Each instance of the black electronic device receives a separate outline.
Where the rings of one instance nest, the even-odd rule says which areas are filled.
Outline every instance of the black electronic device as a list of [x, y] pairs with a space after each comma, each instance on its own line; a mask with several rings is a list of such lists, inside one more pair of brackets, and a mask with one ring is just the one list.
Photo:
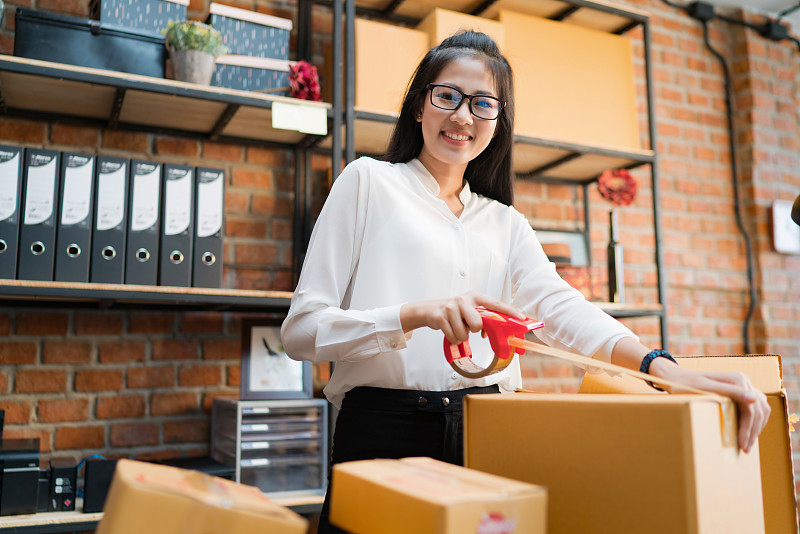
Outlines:
[[0, 444], [0, 463], [2, 467], [2, 477], [0, 481], [0, 516], [36, 513], [38, 494], [40, 470], [40, 447], [38, 438], [30, 438], [26, 439], [11, 439], [3, 440]]
[[84, 480], [84, 491], [83, 512], [102, 512], [106, 498], [117, 462], [116, 460], [109, 460], [93, 459], [86, 461], [85, 465]]
[[48, 511], [75, 511], [77, 476], [77, 466], [74, 461], [67, 459], [61, 459], [55, 458], [50, 460], [50, 483], [48, 489]]

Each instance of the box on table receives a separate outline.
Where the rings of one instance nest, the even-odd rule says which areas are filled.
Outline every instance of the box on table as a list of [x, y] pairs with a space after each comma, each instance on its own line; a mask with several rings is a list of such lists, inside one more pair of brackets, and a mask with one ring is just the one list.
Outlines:
[[265, 532], [285, 534], [306, 534], [307, 521], [290, 510], [274, 503], [257, 489], [194, 471], [123, 459], [118, 462], [104, 509], [104, 515], [98, 526], [97, 534], [139, 534], [146, 532], [165, 534], [182, 534], [192, 532], [207, 534], [251, 534], [255, 532]]
[[236, 55], [224, 55], [216, 57], [216, 67], [211, 82], [212, 86], [251, 91], [260, 91], [275, 95], [289, 96], [289, 67], [293, 63], [287, 60]]
[[[696, 370], [729, 372], [734, 371], [743, 372], [749, 377], [756, 388], [766, 394], [771, 410], [770, 418], [759, 439], [760, 464], [766, 532], [770, 534], [798, 534], [798, 521], [787, 402], [786, 393], [782, 386], [781, 358], [776, 355], [678, 357], [680, 366]], [[659, 393], [637, 379], [622, 376], [612, 377], [604, 373], [594, 374], [586, 373], [579, 391], [587, 393], [640, 393], [644, 394]]]
[[505, 52], [515, 75], [515, 131], [520, 134], [609, 147], [639, 149], [640, 145], [631, 41], [625, 37], [532, 16], [501, 10], [499, 18], [505, 30]]
[[420, 31], [357, 18], [355, 22], [355, 106], [364, 110], [382, 113], [399, 113], [405, 90], [419, 62], [429, 49], [427, 34]]
[[425, 32], [429, 35], [429, 48], [439, 45], [444, 39], [454, 34], [459, 30], [471, 30], [483, 32], [492, 38], [502, 51], [505, 47], [505, 30], [503, 25], [496, 21], [439, 8], [435, 8], [432, 12], [425, 17], [416, 27], [417, 30]]
[[332, 523], [354, 534], [487, 534], [491, 533], [544, 534], [546, 530], [547, 489], [541, 487], [468, 469], [428, 458], [383, 459], [348, 462], [335, 465], [333, 471], [330, 517]]
[[109, 23], [159, 34], [166, 29], [170, 21], [186, 21], [189, 0], [92, 0], [89, 5], [91, 17], [105, 23]]
[[289, 43], [290, 35], [293, 25], [292, 20], [277, 17], [216, 3], [210, 3], [207, 23], [221, 33], [223, 44], [229, 48], [229, 53], [233, 55], [242, 55], [289, 60]]
[[693, 395], [636, 396], [628, 395], [540, 394], [521, 393], [467, 396], [465, 402], [465, 466], [543, 486], [548, 490], [548, 534], [641, 534], [764, 533], [758, 452], [740, 453], [736, 444], [737, 429], [734, 406], [730, 401], [720, 403], [716, 398]]

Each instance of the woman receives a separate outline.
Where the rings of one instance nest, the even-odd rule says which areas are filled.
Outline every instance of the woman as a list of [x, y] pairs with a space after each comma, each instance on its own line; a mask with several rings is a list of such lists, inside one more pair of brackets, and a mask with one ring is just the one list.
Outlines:
[[[536, 333], [548, 344], [734, 398], [740, 408], [740, 448], [749, 450], [770, 414], [765, 397], [740, 373], [697, 373], [679, 368], [668, 354], [645, 347], [628, 329], [587, 301], [557, 275], [524, 216], [512, 208], [513, 83], [511, 69], [493, 41], [484, 34], [467, 31], [448, 38], [423, 58], [410, 84], [384, 162], [363, 158], [349, 164], [335, 183], [316, 224], [303, 269], [281, 337], [292, 359], [336, 362], [335, 370], [324, 393], [340, 409], [333, 440], [332, 463], [379, 457], [427, 456], [459, 464], [463, 463], [461, 401], [465, 394], [512, 392], [522, 385], [518, 358], [500, 373], [472, 381], [452, 372], [442, 353], [442, 336], [457, 344], [482, 328], [476, 305], [521, 317], [525, 315], [544, 321], [545, 327]], [[327, 501], [318, 532], [342, 532], [327, 524]]]

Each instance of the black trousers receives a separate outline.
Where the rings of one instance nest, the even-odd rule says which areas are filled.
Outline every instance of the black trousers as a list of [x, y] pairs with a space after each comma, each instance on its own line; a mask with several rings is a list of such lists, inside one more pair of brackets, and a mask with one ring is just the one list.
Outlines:
[[[422, 391], [359, 387], [347, 392], [336, 421], [331, 458], [331, 465], [342, 462], [380, 458], [400, 458], [420, 456], [428, 457], [463, 466], [463, 398], [468, 394], [500, 393], [497, 385], [485, 387], [476, 387], [452, 391]], [[321, 511], [318, 534], [338, 534], [346, 532], [328, 523], [331, 488], [329, 476], [328, 492]]]

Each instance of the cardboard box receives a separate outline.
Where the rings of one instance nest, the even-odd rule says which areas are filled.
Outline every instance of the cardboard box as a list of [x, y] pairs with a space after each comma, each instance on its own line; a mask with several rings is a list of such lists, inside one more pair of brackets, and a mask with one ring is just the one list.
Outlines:
[[333, 469], [331, 504], [331, 522], [355, 534], [544, 534], [546, 530], [546, 514], [547, 492], [544, 488], [479, 472], [428, 458], [408, 458], [400, 460], [378, 459], [337, 464]]
[[256, 488], [239, 484], [195, 471], [123, 459], [118, 462], [106, 502], [103, 517], [98, 526], [97, 534], [139, 534], [146, 533], [171, 534], [199, 533], [208, 534], [249, 534], [260, 532], [287, 534], [306, 534], [307, 521], [293, 512], [272, 502]]
[[206, 22], [221, 33], [223, 44], [229, 48], [229, 54], [240, 55], [288, 60], [290, 53], [290, 36], [293, 26], [292, 20], [268, 15], [245, 9], [241, 9], [222, 4], [212, 2], [209, 6], [209, 15]]
[[187, 19], [187, 11], [189, 4], [189, 0], [91, 0], [89, 4], [90, 14], [93, 19], [98, 19], [103, 23], [109, 23], [150, 32], [159, 35], [166, 29], [170, 21], [182, 21]]
[[[771, 408], [770, 418], [759, 439], [760, 461], [766, 533], [771, 534], [798, 534], [798, 520], [790, 436], [789, 431], [787, 398], [782, 386], [781, 356], [771, 355], [743, 356], [682, 357], [678, 359], [681, 366], [702, 371], [738, 371], [747, 374], [756, 388], [766, 394]], [[666, 395], [654, 390], [639, 380], [623, 376], [613, 377], [601, 372], [601, 374], [586, 374], [582, 382], [580, 391], [590, 393], [614, 393], [618, 392]]]
[[212, 86], [251, 91], [258, 91], [280, 96], [289, 96], [290, 91], [289, 76], [289, 70], [293, 62], [278, 59], [236, 55], [221, 55], [216, 58], [216, 65], [211, 82]]
[[444, 39], [461, 30], [473, 30], [483, 32], [492, 38], [501, 50], [505, 50], [505, 30], [502, 24], [496, 21], [439, 8], [436, 8], [417, 25], [416, 29], [429, 34], [429, 48], [439, 45]]
[[465, 464], [471, 468], [544, 486], [548, 489], [548, 534], [643, 534], [764, 533], [758, 453], [740, 454], [736, 444], [735, 410], [732, 404], [697, 395], [638, 396], [518, 393], [468, 396], [465, 402]]
[[515, 132], [524, 135], [548, 138], [576, 143], [624, 149], [640, 149], [640, 144], [631, 42], [625, 37], [523, 14], [501, 11], [499, 19], [505, 29], [505, 52], [515, 75]]
[[364, 110], [379, 113], [399, 113], [405, 90], [419, 62], [429, 49], [427, 34], [420, 31], [357, 18], [355, 22], [355, 106]]

